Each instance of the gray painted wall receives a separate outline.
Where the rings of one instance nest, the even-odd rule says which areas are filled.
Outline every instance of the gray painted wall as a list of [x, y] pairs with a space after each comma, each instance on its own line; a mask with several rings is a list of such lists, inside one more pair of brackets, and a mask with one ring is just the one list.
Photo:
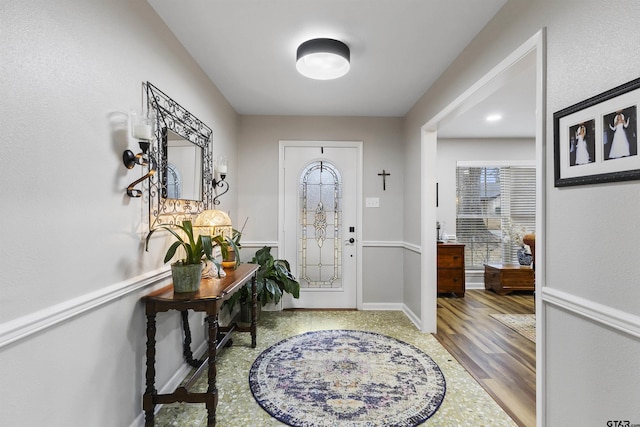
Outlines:
[[[238, 139], [238, 217], [242, 220], [249, 218], [243, 239], [252, 242], [268, 242], [275, 244], [278, 240], [278, 185], [279, 140], [340, 141], [363, 141], [363, 197], [379, 197], [381, 208], [363, 208], [362, 238], [363, 242], [363, 303], [368, 304], [400, 304], [404, 298], [397, 288], [402, 289], [402, 272], [396, 267], [402, 263], [402, 210], [404, 171], [403, 173], [401, 118], [321, 117], [295, 117], [241, 116]], [[377, 175], [384, 169], [392, 175], [387, 177], [386, 192], [382, 188], [382, 179]], [[390, 282], [396, 291], [390, 292]]]
[[[128, 171], [122, 163], [122, 151], [140, 149], [127, 133], [128, 110], [141, 104], [141, 82], [149, 80], [214, 129], [215, 152], [229, 156], [233, 192], [223, 198], [222, 208], [234, 210], [236, 113], [145, 1], [114, 0], [1, 2], [0, 114], [3, 132], [0, 141], [0, 177], [3, 199], [0, 296], [0, 343], [19, 340], [0, 347], [0, 376], [3, 386], [0, 395], [0, 419], [5, 426], [129, 426], [141, 412], [141, 397], [144, 389], [145, 317], [138, 297], [167, 280], [163, 263], [165, 238], [155, 239], [149, 253], [144, 252], [141, 239], [143, 199], [131, 199], [124, 193], [127, 185], [142, 175], [140, 166]], [[178, 316], [158, 315], [158, 385], [166, 384], [182, 362]], [[203, 331], [194, 317], [194, 342], [202, 342]]]
[[[278, 241], [278, 149], [280, 140], [339, 141], [363, 141], [363, 197], [380, 197], [380, 208], [364, 208], [363, 240], [401, 240], [403, 186], [402, 153], [403, 149], [401, 129], [402, 118], [373, 118], [351, 117], [241, 116], [238, 137], [239, 189], [238, 193], [239, 219], [249, 218], [246, 230], [248, 240]], [[387, 190], [382, 191], [382, 179], [376, 175], [384, 169], [393, 174], [387, 178]]]

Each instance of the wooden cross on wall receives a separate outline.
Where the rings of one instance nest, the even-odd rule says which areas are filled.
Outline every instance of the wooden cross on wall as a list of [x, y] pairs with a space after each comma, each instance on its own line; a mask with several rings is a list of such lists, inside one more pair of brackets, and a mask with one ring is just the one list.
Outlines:
[[391, 175], [388, 173], [383, 169], [382, 173], [378, 173], [378, 176], [382, 176], [383, 180], [383, 191], [386, 191], [386, 177]]

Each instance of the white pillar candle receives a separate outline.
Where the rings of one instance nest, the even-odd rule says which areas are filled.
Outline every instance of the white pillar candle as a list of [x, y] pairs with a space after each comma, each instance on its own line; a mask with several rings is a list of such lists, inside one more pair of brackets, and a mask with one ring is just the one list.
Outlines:
[[142, 112], [134, 109], [130, 111], [130, 128], [132, 137], [139, 140], [149, 141], [153, 139], [154, 135], [155, 113], [151, 111]]
[[151, 140], [152, 138], [152, 126], [147, 124], [141, 123], [139, 123], [134, 125], [134, 131], [133, 133], [135, 138], [143, 140]]
[[218, 160], [218, 172], [221, 174], [226, 174], [227, 172], [227, 161], [226, 157], [220, 157]]

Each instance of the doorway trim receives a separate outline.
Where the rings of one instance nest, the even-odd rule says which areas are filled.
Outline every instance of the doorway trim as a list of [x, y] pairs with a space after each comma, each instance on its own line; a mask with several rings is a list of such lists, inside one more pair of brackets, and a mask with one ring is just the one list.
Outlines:
[[[536, 243], [537, 247], [535, 287], [536, 295], [540, 295], [546, 280], [546, 264], [545, 260], [546, 234], [546, 152], [545, 148], [546, 86], [546, 29], [542, 28], [451, 103], [424, 124], [421, 129], [421, 209], [422, 213], [421, 230], [421, 331], [435, 333], [437, 329], [437, 316], [436, 312], [437, 300], [436, 247], [434, 243], [434, 225], [437, 221], [436, 208], [436, 177], [435, 168], [437, 152], [437, 125], [448, 116], [460, 113], [476, 102], [495, 90], [524, 56], [528, 54], [536, 54], [536, 105], [535, 142], [536, 164]], [[536, 424], [540, 427], [544, 425], [545, 404], [544, 399], [545, 382], [543, 374], [546, 370], [545, 355], [545, 304], [536, 304], [536, 328], [538, 332], [536, 348]]]
[[279, 140], [279, 176], [278, 183], [279, 187], [278, 196], [278, 249], [284, 248], [284, 219], [285, 212], [284, 205], [285, 201], [284, 192], [284, 155], [286, 147], [344, 147], [355, 148], [357, 151], [356, 157], [357, 169], [355, 174], [357, 179], [356, 186], [356, 240], [355, 244], [356, 248], [356, 309], [362, 310], [363, 301], [362, 278], [362, 248], [363, 202], [363, 141], [333, 141], [311, 140]]

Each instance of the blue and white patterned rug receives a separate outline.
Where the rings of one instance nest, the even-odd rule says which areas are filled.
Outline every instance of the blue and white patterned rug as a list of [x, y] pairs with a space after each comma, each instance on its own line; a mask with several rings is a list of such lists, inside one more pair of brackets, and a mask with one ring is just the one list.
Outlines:
[[403, 426], [415, 426], [421, 424], [437, 411], [444, 398], [446, 387], [445, 379], [439, 367], [430, 357], [414, 346], [394, 338], [370, 332], [347, 330], [327, 330], [306, 333], [283, 340], [261, 353], [252, 365], [249, 376], [250, 388], [256, 400], [270, 415], [291, 426], [301, 427], [328, 426]]

